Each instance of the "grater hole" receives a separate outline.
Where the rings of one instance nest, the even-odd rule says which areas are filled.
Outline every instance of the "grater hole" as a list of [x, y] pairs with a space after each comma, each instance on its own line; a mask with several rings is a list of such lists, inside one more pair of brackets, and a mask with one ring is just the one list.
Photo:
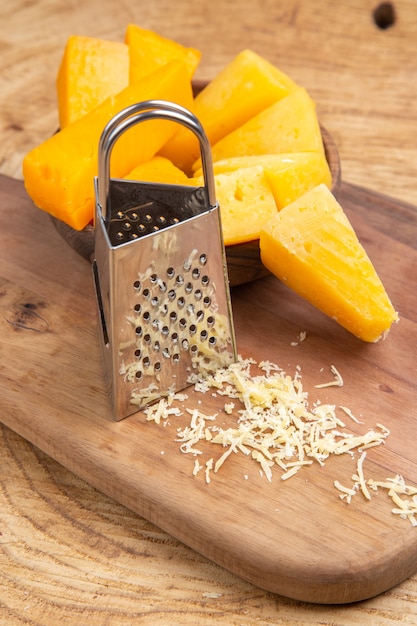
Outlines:
[[213, 336], [212, 335], [209, 339], [208, 344], [209, 342], [210, 347], [214, 347], [215, 346], [217, 341], [215, 337]]
[[161, 370], [161, 363], [157, 361], [157, 363], [156, 361], [154, 365], [154, 369], [157, 373], [158, 372]]
[[168, 306], [165, 304], [163, 304], [160, 308], [159, 310], [161, 315], [165, 316], [168, 312]]
[[188, 282], [185, 286], [185, 290], [187, 294], [190, 294], [193, 290], [193, 288], [192, 283]]
[[153, 345], [153, 349], [155, 352], [159, 352], [160, 350], [160, 343], [159, 341], [155, 341]]
[[188, 259], [184, 261], [183, 266], [184, 271], [188, 272], [191, 268], [191, 261]]
[[178, 343], [179, 337], [177, 332], [173, 332], [171, 336], [171, 339], [173, 343]]
[[145, 225], [141, 223], [137, 225], [137, 230], [139, 234], [143, 234], [145, 233], [147, 229]]
[[116, 234], [116, 239], [120, 241], [123, 240], [125, 235], [124, 234], [122, 231], [118, 231]]
[[146, 287], [143, 291], [143, 297], [147, 299], [151, 298], [150, 297], [150, 290], [147, 288]]
[[144, 344], [146, 345], [150, 345], [151, 341], [151, 337], [149, 333], [148, 333], [144, 335], [143, 340]]
[[136, 371], [135, 376], [137, 380], [141, 380], [143, 376], [142, 371]]
[[181, 330], [183, 330], [187, 327], [187, 323], [184, 317], [179, 320], [179, 326]]
[[208, 285], [210, 281], [209, 277], [206, 275], [204, 275], [201, 280], [202, 283], [204, 287], [208, 286]]
[[197, 328], [195, 324], [191, 324], [189, 328], [190, 335], [194, 335], [197, 331]]
[[167, 222], [166, 217], [162, 215], [157, 218], [157, 222], [159, 225], [160, 226], [165, 226]]
[[172, 290], [169, 290], [168, 295], [169, 300], [171, 301], [175, 300], [176, 296], [176, 293], [174, 289], [170, 289]]
[[126, 216], [124, 212], [123, 211], [119, 211], [116, 213], [116, 217], [117, 219], [122, 221], [122, 220], [126, 219]]
[[189, 341], [187, 339], [183, 339], [181, 342], [181, 348], [186, 351], [189, 349]]
[[200, 264], [204, 266], [207, 262], [207, 255], [203, 253], [203, 254], [200, 255], [199, 260]]
[[161, 330], [162, 335], [166, 337], [166, 335], [167, 337], [169, 333], [169, 329], [168, 326], [164, 325]]
[[153, 219], [151, 214], [145, 214], [143, 218], [143, 221], [148, 224], [152, 223]]
[[153, 285], [154, 284], [157, 282], [158, 277], [156, 273], [153, 273], [150, 277], [150, 281]]
[[152, 228], [152, 232], [158, 232], [160, 229], [158, 225], [153, 225]]
[[153, 296], [151, 299], [151, 304], [153, 307], [157, 307], [159, 303], [159, 298], [157, 296]]
[[186, 310], [189, 316], [193, 315], [194, 313], [195, 308], [193, 304], [188, 304], [186, 308]]
[[170, 320], [172, 323], [176, 322], [177, 318], [177, 313], [174, 311], [173, 310], [170, 314]]
[[176, 281], [175, 281], [178, 286], [182, 286], [184, 283], [184, 279], [182, 275], [178, 275], [176, 278]]
[[180, 298], [179, 296], [177, 303], [179, 308], [183, 308], [185, 305], [185, 298], [181, 296]]
[[140, 291], [141, 287], [141, 282], [139, 280], [135, 280], [137, 281], [134, 281], [133, 286], [135, 290]]
[[201, 310], [199, 310], [196, 315], [197, 321], [198, 322], [202, 322], [204, 319], [204, 312]]
[[200, 270], [198, 268], [194, 268], [192, 272], [192, 275], [193, 279], [198, 279], [200, 276]]
[[167, 267], [166, 273], [168, 278], [173, 278], [175, 275], [175, 269], [173, 267], [169, 267], [168, 269]]
[[202, 299], [203, 295], [202, 291], [201, 289], [197, 289], [194, 294], [195, 299], [198, 301]]
[[125, 222], [122, 227], [125, 232], [127, 232], [131, 231], [132, 227], [130, 222]]
[[150, 358], [146, 356], [143, 359], [142, 364], [143, 362], [143, 366], [145, 369], [149, 368], [150, 364]]
[[192, 344], [190, 348], [190, 350], [192, 354], [196, 354], [198, 351], [198, 346], [196, 344]]
[[172, 356], [172, 360], [174, 364], [175, 364], [179, 363], [180, 359], [180, 355], [178, 353], [174, 353]]
[[202, 330], [200, 334], [200, 337], [202, 341], [203, 341], [207, 340], [208, 336], [208, 334], [207, 330]]
[[135, 329], [135, 332], [138, 337], [141, 337], [143, 332], [141, 326], [137, 326]]
[[171, 355], [168, 347], [165, 347], [162, 352], [163, 357], [167, 359], [169, 359]]
[[149, 311], [145, 311], [143, 314], [143, 320], [147, 323], [149, 323], [151, 319], [151, 315]]
[[203, 299], [203, 303], [205, 307], [209, 307], [211, 303], [211, 298], [209, 296], [205, 296]]
[[167, 288], [167, 286], [165, 282], [163, 280], [159, 279], [158, 280], [158, 285], [161, 292], [166, 292]]
[[133, 222], [137, 222], [139, 219], [139, 214], [135, 212], [132, 212], [130, 215], [130, 220]]
[[140, 303], [136, 303], [134, 307], [134, 311], [139, 314], [141, 313], [142, 307]]
[[141, 359], [142, 355], [142, 351], [140, 349], [136, 349], [134, 353], [134, 354], [137, 359]]
[[214, 316], [209, 316], [207, 319], [207, 326], [210, 328], [214, 326], [215, 320]]

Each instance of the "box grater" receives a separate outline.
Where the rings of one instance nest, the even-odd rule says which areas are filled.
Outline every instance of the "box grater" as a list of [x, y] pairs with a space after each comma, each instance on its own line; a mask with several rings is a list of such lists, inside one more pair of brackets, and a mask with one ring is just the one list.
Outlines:
[[[150, 100], [130, 106], [115, 116], [104, 129], [100, 139], [98, 159], [98, 176], [95, 180], [96, 204], [95, 227], [95, 251], [93, 264], [105, 374], [114, 420], [120, 420], [168, 394], [179, 391], [220, 367], [224, 367], [237, 360], [225, 252], [222, 236], [219, 206], [216, 200], [210, 146], [201, 124], [193, 114], [183, 107], [161, 100]], [[163, 119], [179, 123], [193, 132], [199, 139], [204, 177], [204, 186], [173, 185], [110, 178], [110, 160], [112, 148], [120, 136], [134, 125], [155, 119]]]

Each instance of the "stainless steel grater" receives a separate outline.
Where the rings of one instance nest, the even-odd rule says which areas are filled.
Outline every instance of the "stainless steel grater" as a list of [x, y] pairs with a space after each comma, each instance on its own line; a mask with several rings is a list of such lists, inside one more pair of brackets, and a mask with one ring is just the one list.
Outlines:
[[[99, 144], [98, 175], [96, 179], [95, 252], [93, 266], [106, 377], [114, 420], [120, 420], [164, 396], [183, 389], [200, 378], [237, 360], [225, 253], [222, 235], [219, 206], [216, 201], [210, 146], [201, 124], [193, 114], [183, 107], [162, 100], [149, 100], [129, 107], [114, 117], [104, 129]], [[155, 119], [179, 122], [199, 138], [204, 177], [204, 186], [172, 185], [110, 178], [110, 160], [112, 148], [120, 136], [135, 124]]]

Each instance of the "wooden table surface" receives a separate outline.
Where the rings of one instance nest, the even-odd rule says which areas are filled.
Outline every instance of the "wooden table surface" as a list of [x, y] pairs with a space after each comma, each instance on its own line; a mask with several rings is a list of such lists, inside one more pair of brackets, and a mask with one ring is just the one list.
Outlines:
[[[2, 62], [0, 72], [0, 173], [20, 179], [22, 156], [57, 128], [55, 77], [67, 36], [77, 34], [122, 40], [127, 23], [133, 22], [200, 49], [203, 55], [197, 78], [208, 79], [245, 46], [259, 52], [305, 86], [317, 101], [320, 120], [334, 138], [340, 151], [343, 180], [398, 198], [417, 207], [417, 63], [416, 59], [417, 7], [415, 0], [394, 1], [394, 23], [387, 28], [380, 28], [391, 21], [390, 11], [374, 13], [379, 3], [366, 0], [335, 3], [330, 0], [265, 0], [259, 4], [249, 0], [199, 2], [154, 0], [143, 5], [105, 0], [43, 0], [33, 3], [18, 0], [0, 3], [0, 47]], [[152, 624], [330, 624], [415, 624], [417, 620], [417, 575], [379, 597], [353, 605], [337, 607], [305, 604], [264, 592], [213, 564], [89, 486], [3, 425], [0, 429], [0, 624]], [[83, 262], [65, 248], [64, 254], [74, 265], [74, 285], [85, 282]], [[83, 305], [75, 300], [67, 305], [74, 311]], [[22, 280], [21, 288], [32, 288]]]

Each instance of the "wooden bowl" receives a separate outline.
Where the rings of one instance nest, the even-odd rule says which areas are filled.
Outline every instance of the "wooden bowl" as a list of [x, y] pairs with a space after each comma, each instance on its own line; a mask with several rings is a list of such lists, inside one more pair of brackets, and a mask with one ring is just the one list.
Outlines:
[[[230, 285], [235, 286], [263, 277], [269, 273], [262, 263], [260, 257], [259, 240], [225, 247]], [[55, 228], [66, 242], [82, 257], [91, 262], [94, 254], [94, 227], [90, 225], [78, 232], [60, 220], [52, 218]], [[325, 129], [321, 127], [323, 142], [326, 156], [332, 176], [332, 192], [337, 193], [341, 180], [340, 160], [337, 148], [331, 136]], [[192, 86], [196, 95], [207, 83], [197, 82]]]

